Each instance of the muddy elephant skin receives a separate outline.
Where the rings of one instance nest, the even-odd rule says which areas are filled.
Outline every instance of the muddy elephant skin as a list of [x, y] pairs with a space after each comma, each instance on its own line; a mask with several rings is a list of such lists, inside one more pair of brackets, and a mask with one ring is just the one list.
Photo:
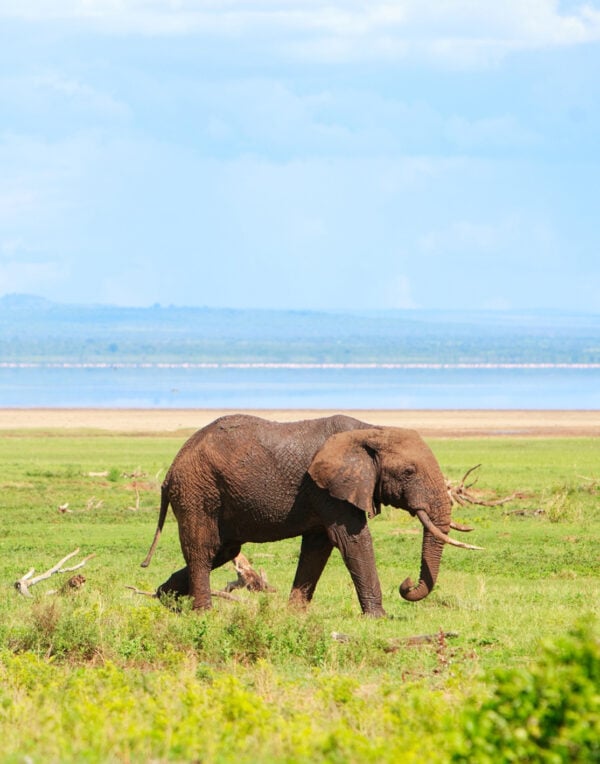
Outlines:
[[342, 415], [283, 424], [245, 414], [222, 417], [195, 433], [178, 452], [162, 486], [161, 505], [156, 535], [143, 566], [149, 565], [170, 504], [177, 519], [180, 541], [186, 567], [172, 575], [157, 591], [192, 596], [194, 608], [211, 608], [210, 571], [235, 558], [244, 542], [269, 542], [301, 535], [300, 555], [289, 601], [304, 607], [312, 598], [318, 581], [334, 546], [338, 548], [353, 581], [363, 613], [375, 616], [385, 615], [367, 519], [379, 513], [382, 504], [404, 509], [421, 520], [423, 527], [421, 570], [416, 587], [408, 577], [400, 587], [401, 596], [414, 602], [428, 595], [436, 582], [444, 543], [459, 543], [449, 538], [451, 504], [441, 470], [431, 450], [414, 430], [376, 426]]

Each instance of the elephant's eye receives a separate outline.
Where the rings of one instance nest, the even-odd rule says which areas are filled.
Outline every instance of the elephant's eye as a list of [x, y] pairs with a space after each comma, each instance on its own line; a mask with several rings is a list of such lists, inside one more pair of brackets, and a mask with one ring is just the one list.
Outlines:
[[406, 466], [405, 465], [403, 472], [404, 476], [409, 476], [413, 475], [417, 472], [417, 468], [415, 464], [410, 464]]

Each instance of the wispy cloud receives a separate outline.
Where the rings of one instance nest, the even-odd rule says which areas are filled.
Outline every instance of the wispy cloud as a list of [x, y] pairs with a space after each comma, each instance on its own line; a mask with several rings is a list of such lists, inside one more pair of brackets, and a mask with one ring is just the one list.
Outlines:
[[70, 102], [93, 112], [97, 115], [125, 118], [130, 116], [130, 110], [127, 105], [117, 100], [109, 94], [92, 87], [79, 79], [66, 77], [55, 71], [50, 70], [44, 73], [34, 76], [27, 82], [21, 81], [20, 85], [28, 85], [32, 91], [49, 92], [49, 95], [62, 100], [63, 103]]
[[19, 262], [15, 261], [3, 262], [0, 258], [0, 295], [15, 292], [33, 293], [46, 290], [51, 286], [64, 278], [64, 268], [56, 263], [30, 262]]
[[17, 3], [0, 2], [0, 17], [36, 22], [69, 22], [93, 27], [108, 34], [130, 34], [158, 36], [193, 35], [233, 38], [254, 35], [281, 54], [320, 60], [401, 59], [412, 57], [440, 60], [464, 66], [499, 59], [516, 50], [583, 44], [600, 40], [600, 9], [596, 3], [575, 3], [563, 12], [556, 0], [507, 0], [501, 3], [483, 3], [478, 0], [401, 0], [364, 3], [357, 0], [224, 0], [220, 2], [205, 0], [77, 0], [21, 0]]

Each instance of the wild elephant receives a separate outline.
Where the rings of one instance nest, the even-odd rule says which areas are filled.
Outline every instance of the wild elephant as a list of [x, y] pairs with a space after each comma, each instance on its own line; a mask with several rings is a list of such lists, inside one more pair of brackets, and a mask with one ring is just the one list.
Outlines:
[[421, 569], [417, 586], [407, 577], [399, 588], [405, 600], [416, 601], [428, 596], [437, 579], [443, 547], [447, 543], [468, 548], [476, 548], [448, 537], [451, 524], [451, 502], [442, 472], [430, 448], [415, 431], [401, 428], [374, 426], [348, 416], [339, 415], [284, 424], [249, 415], [223, 416], [194, 434], [176, 455], [162, 486], [160, 514], [154, 540], [142, 567], [149, 564], [162, 530], [169, 505], [177, 518], [180, 541], [186, 567], [173, 574], [157, 591], [191, 595], [194, 608], [211, 608], [210, 571], [235, 558], [244, 542], [269, 542], [297, 536], [302, 537], [299, 559], [289, 601], [304, 606], [312, 599], [319, 578], [334, 547], [338, 548], [352, 578], [363, 613], [374, 616], [385, 616], [368, 519], [379, 513], [383, 504], [403, 509], [420, 519], [423, 526]]

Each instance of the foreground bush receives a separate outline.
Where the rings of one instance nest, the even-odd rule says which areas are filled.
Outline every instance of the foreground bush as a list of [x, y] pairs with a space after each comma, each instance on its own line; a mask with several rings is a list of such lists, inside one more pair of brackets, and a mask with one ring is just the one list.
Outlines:
[[[482, 703], [472, 686], [450, 674], [436, 689], [421, 682], [362, 684], [353, 675], [314, 667], [307, 676], [284, 679], [265, 658], [253, 655], [251, 667], [232, 661], [228, 667], [207, 664], [190, 655], [168, 668], [153, 669], [105, 661], [97, 665], [88, 663], [76, 667], [31, 653], [0, 652], [0, 730], [4, 761], [118, 761], [281, 762], [311, 761], [346, 762], [531, 762], [594, 762], [600, 760], [600, 647], [589, 628], [580, 627], [566, 637], [546, 646], [539, 660], [529, 669], [495, 672], [485, 686], [492, 688]], [[272, 635], [262, 635], [253, 649], [263, 652]], [[246, 628], [246, 624], [232, 621], [227, 627]]]
[[492, 695], [480, 705], [466, 710], [463, 725], [463, 739], [452, 760], [494, 764], [501, 762], [544, 762], [551, 764], [578, 762], [584, 763], [600, 761], [600, 645], [593, 636], [590, 628], [582, 625], [566, 637], [545, 646], [538, 662], [529, 669], [500, 670], [495, 672]]

